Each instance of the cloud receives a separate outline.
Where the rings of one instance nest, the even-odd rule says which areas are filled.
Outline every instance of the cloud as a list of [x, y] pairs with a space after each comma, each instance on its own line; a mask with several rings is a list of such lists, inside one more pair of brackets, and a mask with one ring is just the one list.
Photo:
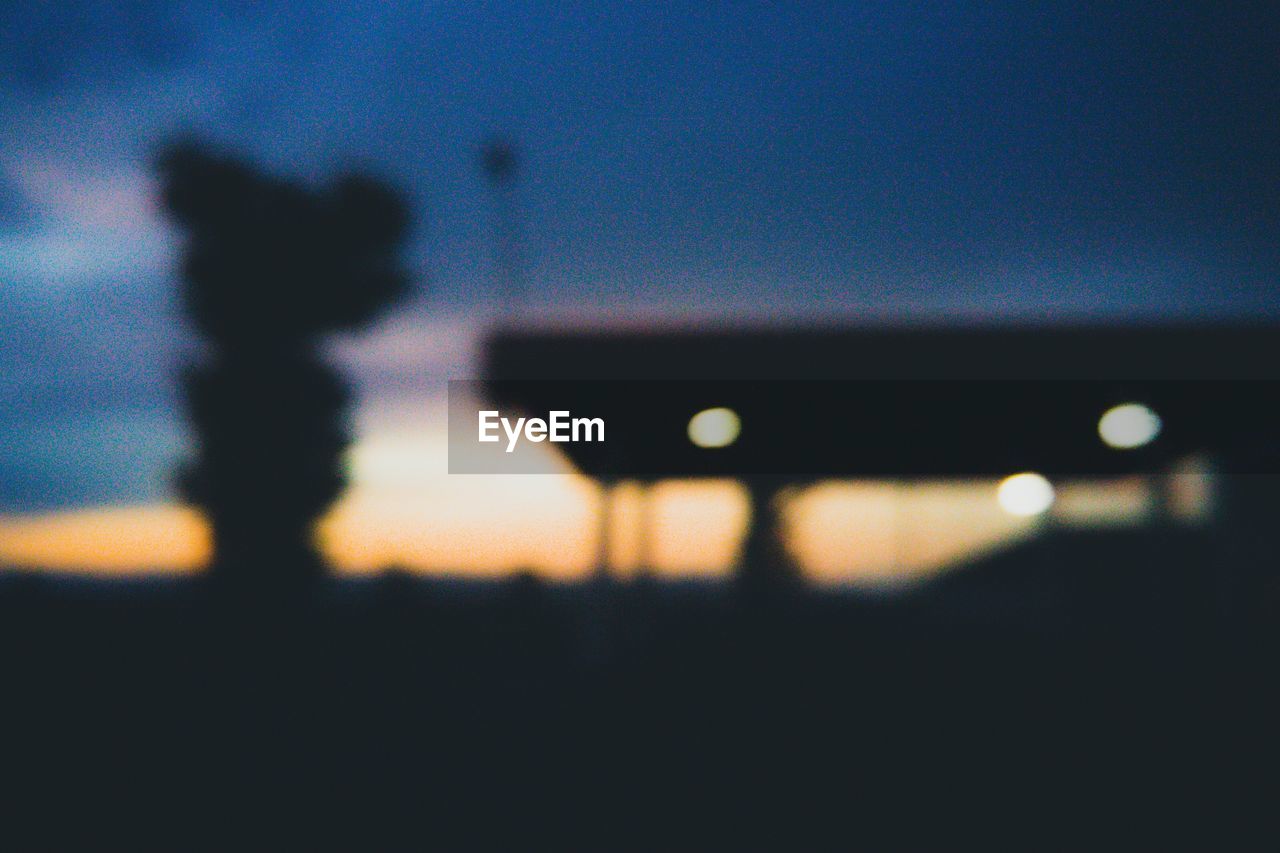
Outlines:
[[32, 226], [38, 217], [37, 207], [16, 183], [0, 170], [0, 234]]
[[95, 79], [172, 66], [188, 56], [195, 43], [195, 33], [188, 15], [191, 4], [174, 4], [159, 0], [140, 0], [125, 4], [99, 0], [62, 0], [56, 3], [0, 3], [0, 32], [6, 33], [5, 49], [0, 52], [0, 70], [4, 77], [30, 89], [49, 91]]
[[169, 494], [168, 476], [184, 444], [173, 373], [191, 339], [177, 317], [162, 281], [132, 282], [127, 288], [110, 279], [41, 300], [6, 299], [7, 310], [0, 315], [0, 408], [6, 414], [0, 422], [0, 512], [83, 505], [124, 500], [154, 500]]

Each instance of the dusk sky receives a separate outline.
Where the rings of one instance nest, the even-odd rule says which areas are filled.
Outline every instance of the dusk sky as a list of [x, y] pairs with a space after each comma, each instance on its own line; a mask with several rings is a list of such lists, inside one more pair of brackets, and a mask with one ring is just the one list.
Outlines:
[[0, 17], [0, 513], [164, 499], [167, 471], [184, 443], [172, 372], [187, 341], [173, 307], [175, 234], [154, 214], [149, 159], [175, 133], [194, 133], [278, 171], [320, 181], [343, 167], [362, 167], [394, 181], [412, 197], [417, 219], [411, 251], [417, 293], [401, 311], [342, 356], [361, 382], [361, 426], [385, 424], [398, 403], [427, 396], [442, 378], [470, 375], [470, 348], [494, 301], [492, 203], [476, 164], [480, 143], [496, 134], [516, 140], [525, 158], [515, 198], [533, 315], [575, 321], [634, 316], [671, 322], [1104, 319], [1280, 317], [1280, 9], [1272, 3], [933, 3], [583, 5], [504, 3], [245, 4], [235, 12], [205, 4], [4, 4]]

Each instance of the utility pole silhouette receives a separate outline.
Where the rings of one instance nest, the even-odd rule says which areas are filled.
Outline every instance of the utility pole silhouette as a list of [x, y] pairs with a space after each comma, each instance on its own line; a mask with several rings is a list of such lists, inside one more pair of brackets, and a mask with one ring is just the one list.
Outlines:
[[492, 190], [494, 202], [494, 222], [496, 277], [496, 294], [500, 313], [515, 314], [527, 295], [520, 251], [520, 237], [515, 200], [515, 188], [521, 165], [519, 152], [513, 143], [503, 138], [493, 138], [483, 145], [480, 154], [481, 169]]
[[319, 576], [324, 567], [314, 541], [315, 522], [346, 486], [341, 456], [350, 441], [346, 421], [350, 393], [338, 373], [322, 358], [319, 347], [326, 334], [361, 328], [405, 294], [409, 280], [400, 263], [400, 249], [409, 227], [409, 208], [393, 190], [365, 176], [347, 176], [320, 190], [266, 175], [245, 164], [188, 142], [169, 148], [158, 161], [165, 211], [185, 232], [181, 296], [186, 315], [204, 340], [203, 352], [185, 368], [182, 380], [187, 413], [197, 435], [196, 457], [178, 474], [182, 494], [206, 514], [213, 528], [213, 577], [260, 590], [296, 588]]

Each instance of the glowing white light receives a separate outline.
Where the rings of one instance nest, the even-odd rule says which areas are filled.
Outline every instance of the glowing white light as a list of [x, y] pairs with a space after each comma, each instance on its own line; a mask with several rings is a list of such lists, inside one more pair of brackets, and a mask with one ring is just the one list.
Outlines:
[[691, 418], [688, 425], [688, 436], [692, 443], [701, 448], [720, 448], [732, 444], [739, 436], [741, 429], [741, 422], [736, 412], [723, 406], [700, 411]]
[[1160, 417], [1151, 409], [1141, 403], [1126, 403], [1107, 410], [1099, 420], [1098, 431], [1101, 438], [1108, 446], [1118, 449], [1130, 449], [1140, 447], [1151, 442], [1159, 435], [1162, 425]]
[[1014, 475], [1007, 478], [1000, 483], [997, 494], [998, 503], [1009, 514], [1023, 517], [1039, 515], [1048, 510], [1054, 502], [1055, 492], [1050, 482], [1040, 474], [1027, 472]]

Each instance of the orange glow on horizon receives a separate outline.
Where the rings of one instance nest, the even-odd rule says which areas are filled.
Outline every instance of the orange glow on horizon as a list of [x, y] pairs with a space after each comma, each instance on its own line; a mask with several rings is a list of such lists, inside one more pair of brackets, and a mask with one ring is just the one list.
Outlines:
[[40, 568], [79, 574], [108, 576], [158, 574], [188, 574], [198, 570], [207, 563], [211, 550], [210, 530], [203, 517], [196, 510], [170, 505], [151, 505], [127, 507], [107, 507], [24, 516], [0, 517], [0, 562], [23, 568]]
[[[404, 431], [373, 436], [357, 445], [348, 456], [353, 485], [316, 532], [321, 548], [342, 574], [370, 574], [392, 567], [429, 574], [492, 578], [527, 569], [551, 580], [575, 581], [593, 574], [602, 556], [602, 488], [583, 475], [448, 475], [444, 433]], [[1034, 534], [1038, 522], [1009, 516], [998, 507], [995, 481], [913, 483], [831, 481], [788, 492], [782, 508], [788, 546], [809, 578], [823, 584], [897, 585], [929, 576], [959, 562]], [[102, 576], [194, 572], [206, 563], [211, 550], [209, 527], [196, 511], [169, 503], [0, 517], [0, 565]], [[659, 577], [724, 577], [731, 571], [749, 522], [747, 495], [741, 483], [731, 480], [667, 480], [648, 486], [625, 482], [610, 489], [607, 567], [617, 577], [633, 577], [641, 568]], [[1064, 484], [1061, 517], [1084, 523], [1137, 522], [1149, 511], [1149, 497], [1141, 481], [1111, 484]]]
[[[369, 574], [393, 567], [424, 573], [493, 578], [528, 569], [550, 580], [571, 581], [586, 578], [595, 570], [601, 551], [601, 487], [584, 476], [518, 476], [470, 478], [454, 494], [433, 496], [403, 491], [354, 488], [320, 525], [317, 536], [323, 550], [342, 574]], [[991, 483], [917, 487], [914, 494], [890, 483], [824, 483], [791, 496], [784, 507], [789, 546], [807, 575], [819, 583], [893, 584], [928, 576], [961, 558], [1001, 546], [1028, 533], [1032, 523], [1003, 515], [989, 498]], [[174, 505], [103, 508], [0, 519], [0, 563], [99, 576], [194, 572], [206, 563], [210, 550], [210, 528], [195, 510]], [[632, 577], [642, 568], [659, 577], [724, 577], [731, 571], [748, 524], [747, 496], [741, 484], [731, 481], [670, 481], [646, 487], [624, 482], [611, 492], [608, 570], [620, 577]]]

